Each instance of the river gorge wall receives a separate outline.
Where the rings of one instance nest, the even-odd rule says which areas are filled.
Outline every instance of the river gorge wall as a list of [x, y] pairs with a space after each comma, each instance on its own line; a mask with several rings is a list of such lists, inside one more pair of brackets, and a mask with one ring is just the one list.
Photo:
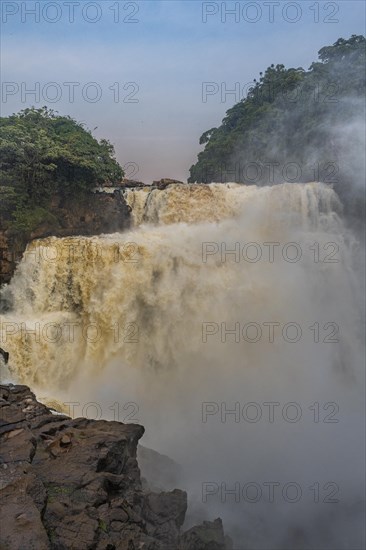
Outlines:
[[15, 270], [17, 264], [21, 259], [28, 243], [35, 239], [50, 236], [64, 237], [80, 235], [87, 236], [122, 231], [130, 226], [130, 210], [121, 191], [117, 189], [112, 192], [101, 192], [91, 193], [81, 201], [69, 200], [64, 200], [59, 196], [54, 196], [50, 210], [50, 220], [41, 224], [35, 230], [24, 233], [17, 232], [7, 227], [5, 222], [0, 223], [0, 285], [9, 282]]
[[148, 185], [137, 181], [127, 180], [118, 187], [103, 186], [95, 189], [81, 200], [73, 199], [65, 199], [58, 195], [53, 197], [49, 210], [50, 214], [49, 219], [31, 231], [22, 232], [11, 229], [9, 220], [0, 219], [0, 286], [9, 282], [15, 270], [16, 266], [21, 260], [28, 243], [36, 239], [52, 236], [58, 237], [99, 235], [105, 233], [121, 232], [133, 225], [132, 208], [127, 199], [129, 192], [133, 193], [137, 189], [146, 190], [146, 195], [153, 190], [163, 190], [170, 185], [181, 184], [183, 183], [167, 177]]

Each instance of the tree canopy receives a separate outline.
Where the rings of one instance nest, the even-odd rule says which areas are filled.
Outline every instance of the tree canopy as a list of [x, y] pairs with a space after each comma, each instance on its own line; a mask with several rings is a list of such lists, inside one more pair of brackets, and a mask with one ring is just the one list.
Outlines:
[[46, 215], [50, 199], [57, 193], [64, 197], [81, 197], [97, 185], [108, 182], [113, 183], [120, 181], [123, 176], [123, 170], [114, 158], [114, 147], [106, 140], [96, 140], [84, 126], [68, 116], [61, 116], [44, 106], [40, 109], [28, 108], [16, 114], [0, 119], [0, 180], [1, 216], [9, 216], [20, 225], [36, 209]]
[[[318, 53], [319, 61], [313, 63], [307, 71], [302, 68], [285, 68], [283, 64], [270, 65], [254, 84], [245, 98], [228, 110], [220, 126], [204, 132], [199, 143], [205, 145], [204, 150], [198, 154], [198, 160], [190, 169], [189, 182], [234, 181], [260, 185], [291, 181], [310, 181], [319, 180], [334, 184], [338, 188], [357, 172], [357, 160], [354, 154], [360, 144], [358, 139], [364, 130], [357, 125], [364, 115], [365, 67], [365, 37], [353, 35], [348, 40], [340, 38], [332, 46], [324, 47]], [[341, 132], [346, 125], [349, 131]]]

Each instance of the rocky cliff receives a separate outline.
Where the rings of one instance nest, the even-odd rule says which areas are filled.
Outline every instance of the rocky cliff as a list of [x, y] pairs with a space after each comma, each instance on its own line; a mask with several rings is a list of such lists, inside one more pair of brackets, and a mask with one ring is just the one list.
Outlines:
[[[131, 226], [131, 210], [125, 199], [125, 190], [147, 187], [145, 183], [137, 181], [124, 179], [119, 186], [113, 188], [109, 186], [103, 186], [96, 189], [82, 200], [64, 199], [60, 196], [54, 196], [49, 208], [49, 219], [32, 231], [14, 231], [9, 227], [10, 212], [7, 220], [0, 219], [0, 286], [9, 282], [15, 270], [17, 264], [21, 259], [28, 243], [34, 239], [52, 236], [60, 237], [75, 236], [89, 236], [122, 231]], [[162, 190], [170, 185], [182, 182], [167, 177], [152, 183], [149, 188]]]
[[91, 193], [81, 201], [69, 200], [64, 200], [59, 196], [55, 196], [50, 207], [50, 216], [48, 221], [40, 225], [32, 231], [20, 233], [10, 229], [6, 221], [0, 221], [0, 285], [9, 282], [14, 272], [17, 263], [21, 258], [28, 243], [34, 239], [50, 236], [56, 236], [61, 237], [79, 235], [85, 236], [122, 231], [130, 226], [130, 210], [124, 199], [122, 190], [116, 190], [111, 193], [103, 192]]
[[27, 386], [0, 385], [0, 501], [1, 513], [0, 550], [223, 550], [232, 546], [224, 535], [221, 520], [217, 519], [182, 532], [187, 506], [187, 494], [178, 488], [168, 492], [155, 492], [142, 485], [139, 466], [136, 457], [138, 442], [144, 432], [143, 426], [102, 420], [74, 419], [56, 413], [36, 400], [35, 396]]

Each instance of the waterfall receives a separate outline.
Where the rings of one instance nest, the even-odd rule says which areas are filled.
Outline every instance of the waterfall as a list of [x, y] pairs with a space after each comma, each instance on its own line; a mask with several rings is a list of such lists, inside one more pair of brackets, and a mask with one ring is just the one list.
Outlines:
[[[358, 504], [362, 494], [363, 370], [361, 283], [358, 240], [345, 226], [338, 197], [331, 188], [321, 183], [285, 184], [261, 188], [230, 183], [203, 185], [172, 185], [163, 190], [145, 188], [126, 191], [126, 199], [132, 210], [134, 228], [123, 233], [91, 237], [47, 238], [31, 242], [10, 284], [3, 289], [1, 297], [10, 307], [0, 318], [1, 346], [10, 353], [9, 368], [14, 381], [31, 385], [40, 394], [69, 402], [85, 403], [96, 402], [104, 417], [113, 418], [116, 404], [134, 403], [139, 413], [132, 417], [147, 426], [147, 442], [181, 462], [187, 471], [185, 480], [198, 515], [212, 515], [212, 509], [226, 521], [240, 548], [333, 548], [358, 548], [354, 526], [359, 520]], [[303, 497], [295, 504], [283, 499], [272, 504], [264, 495], [257, 508], [242, 496], [222, 498], [222, 483], [232, 488], [238, 483], [277, 483], [292, 482], [300, 484]], [[333, 482], [341, 495], [339, 505], [323, 502], [333, 486], [323, 487]], [[292, 402], [291, 415], [302, 412], [298, 422], [284, 417], [284, 406]], [[309, 486], [319, 483], [321, 498], [317, 508]], [[203, 483], [211, 483], [211, 493], [202, 498]], [[270, 406], [273, 402], [274, 421], [269, 417]], [[347, 531], [348, 540], [338, 537]], [[260, 420], [251, 417], [261, 411]], [[324, 521], [330, 524], [323, 534]]]

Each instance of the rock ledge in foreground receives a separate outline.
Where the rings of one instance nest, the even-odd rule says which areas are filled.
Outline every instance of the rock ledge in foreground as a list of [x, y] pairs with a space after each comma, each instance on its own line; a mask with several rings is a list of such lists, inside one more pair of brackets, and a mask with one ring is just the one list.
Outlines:
[[179, 489], [160, 493], [143, 490], [136, 455], [138, 441], [144, 433], [143, 426], [102, 420], [72, 419], [66, 416], [53, 414], [49, 408], [37, 401], [34, 395], [27, 386], [0, 385], [0, 499], [1, 515], [0, 550], [226, 550], [225, 540], [221, 519], [181, 532], [187, 507], [187, 494]]

